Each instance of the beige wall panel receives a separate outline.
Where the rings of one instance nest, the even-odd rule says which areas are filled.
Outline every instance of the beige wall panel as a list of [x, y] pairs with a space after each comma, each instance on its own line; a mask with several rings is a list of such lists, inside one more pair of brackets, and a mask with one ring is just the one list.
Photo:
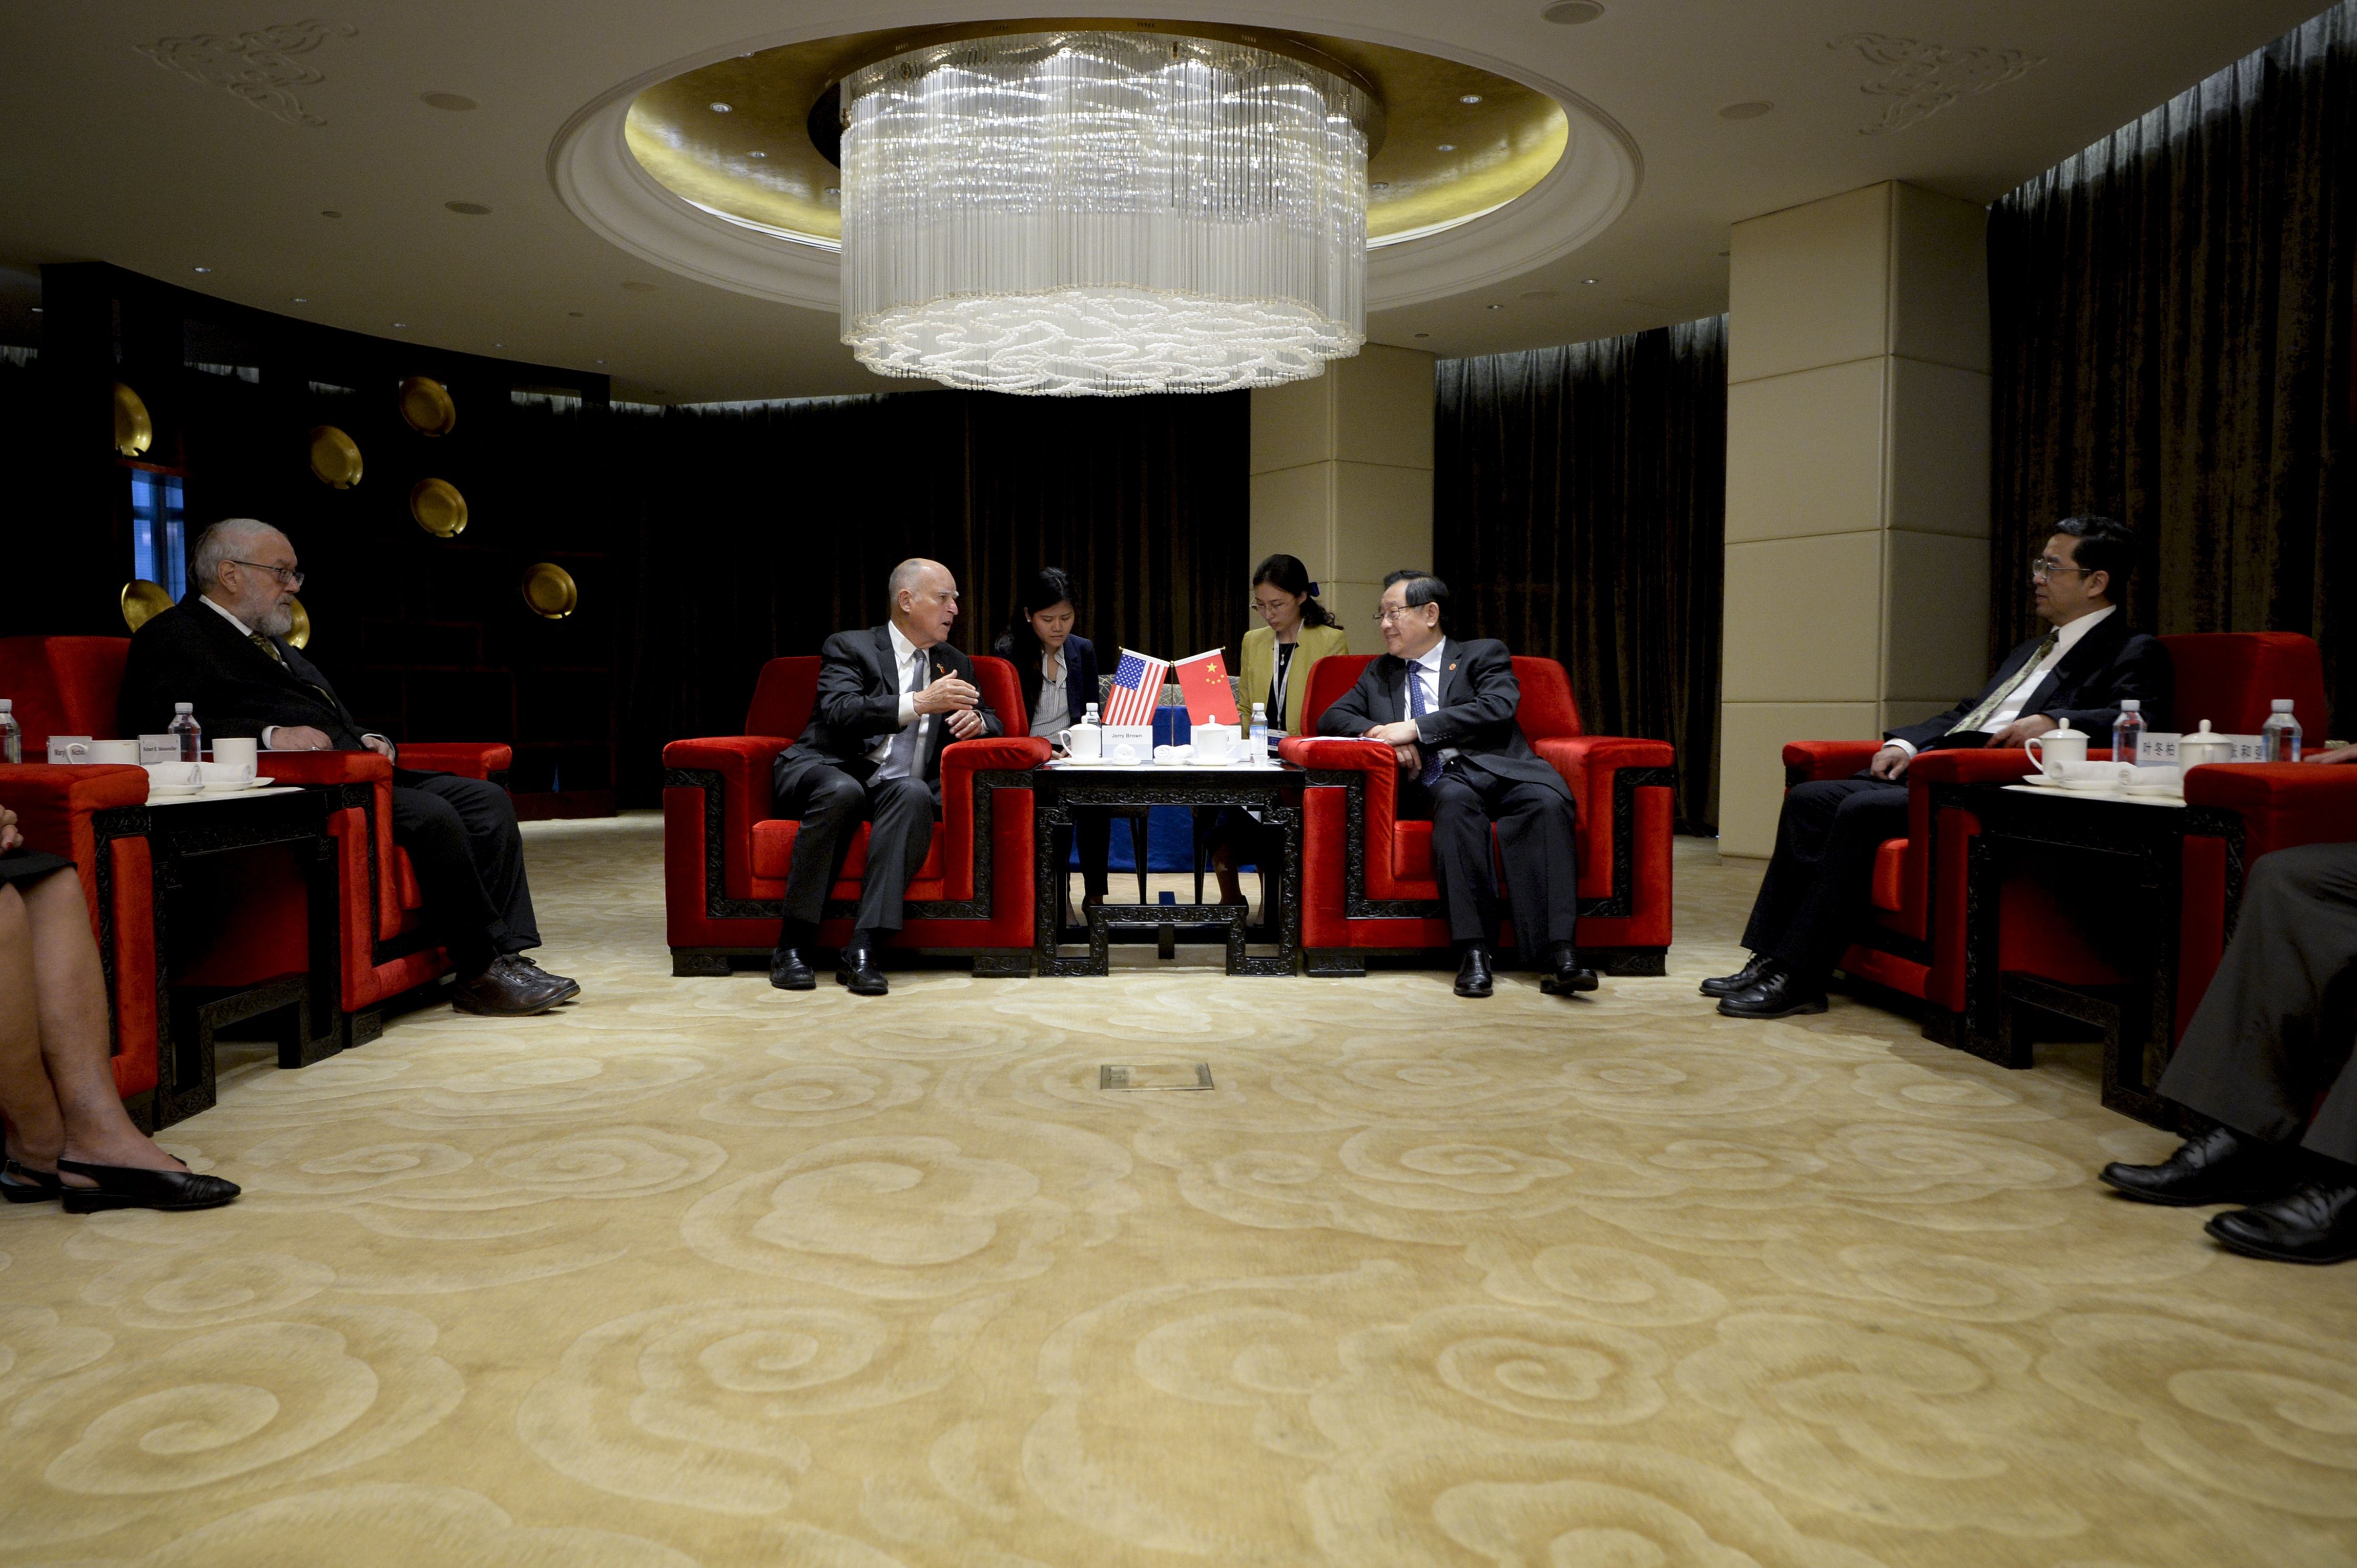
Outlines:
[[1986, 374], [1911, 359], [1889, 360], [1891, 388], [1891, 527], [1958, 535], [1986, 541], [1990, 535], [1991, 378]]
[[1360, 654], [1376, 654], [1383, 651], [1383, 645], [1372, 619], [1381, 596], [1380, 578], [1369, 581], [1351, 579], [1320, 580], [1320, 601], [1338, 617], [1349, 640], [1350, 651]]
[[1980, 205], [1943, 196], [1910, 185], [1894, 186], [1892, 353], [1983, 372], [1991, 369], [1986, 249], [1986, 212]]
[[1887, 353], [1887, 301], [1892, 187], [1885, 183], [1739, 222], [1731, 229], [1729, 302], [1729, 381], [1733, 383]]
[[1429, 469], [1433, 467], [1437, 359], [1427, 352], [1370, 344], [1357, 356], [1330, 364], [1322, 380], [1334, 381], [1336, 447], [1332, 455], [1341, 460]]
[[1251, 392], [1250, 473], [1256, 474], [1330, 459], [1333, 456], [1334, 383], [1330, 374]]
[[1334, 575], [1379, 582], [1385, 573], [1406, 566], [1431, 570], [1434, 552], [1431, 470], [1340, 461], [1332, 466], [1335, 472]]
[[1869, 359], [1728, 387], [1726, 538], [1731, 542], [1877, 531], [1885, 524], [1883, 467], [1887, 359]]
[[1878, 737], [1881, 732], [1875, 703], [1728, 703], [1720, 710], [1721, 761], [1719, 808], [1720, 852], [1725, 854], [1765, 857], [1772, 853], [1784, 785], [1781, 748], [1787, 741]]
[[1886, 665], [1882, 695], [1889, 701], [1932, 701], [1941, 708], [1978, 689], [1987, 677], [1987, 542], [1949, 535], [1893, 531], [1886, 540], [1889, 565], [1889, 623], [1885, 632]]
[[1727, 550], [1723, 629], [1723, 701], [1729, 703], [1833, 701], [1871, 703], [1878, 699], [1880, 665], [1881, 539], [1877, 535], [1839, 535], [1729, 545]]
[[[1254, 564], [1269, 553], [1281, 552], [1300, 557], [1315, 578], [1333, 574], [1336, 563], [1332, 525], [1334, 464], [1319, 463], [1252, 475], [1249, 479], [1251, 556]], [[1239, 583], [1240, 604], [1249, 597], [1247, 586]]]
[[1915, 724], [1948, 710], [1954, 704], [1951, 702], [1920, 701], [1887, 701], [1881, 706], [1880, 730], [1885, 733]]

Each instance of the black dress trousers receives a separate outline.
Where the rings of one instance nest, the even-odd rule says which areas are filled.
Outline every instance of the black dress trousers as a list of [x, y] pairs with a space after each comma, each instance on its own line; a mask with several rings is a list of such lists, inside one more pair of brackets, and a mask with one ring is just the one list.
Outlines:
[[823, 919], [827, 894], [839, 877], [856, 825], [867, 821], [870, 831], [855, 929], [889, 934], [902, 929], [905, 891], [927, 858], [938, 811], [939, 784], [906, 777], [886, 780], [873, 778], [875, 765], [861, 757], [847, 768], [792, 757], [791, 751], [781, 757], [773, 779], [778, 816], [800, 819], [782, 908], [790, 939], [797, 923], [813, 929]]
[[2357, 1004], [2357, 843], [2298, 846], [2266, 854], [2255, 863], [2247, 878], [2237, 927], [2218, 970], [2157, 1088], [2161, 1095], [2238, 1132], [2275, 1144], [2298, 1143], [2327, 1158], [2357, 1166], [2357, 1069], [2350, 1059], [2352, 1007]]
[[1874, 860], [1882, 842], [1907, 834], [1908, 788], [1863, 776], [1846, 779], [1809, 781], [1791, 789], [1783, 798], [1776, 846], [1742, 940], [1745, 948], [1777, 961], [1803, 978], [1814, 981], [1830, 974], [1868, 915]]
[[1454, 759], [1429, 789], [1404, 772], [1400, 782], [1401, 815], [1432, 821], [1432, 861], [1452, 940], [1496, 942], [1502, 912], [1494, 869], [1491, 832], [1493, 822], [1519, 948], [1527, 959], [1543, 954], [1553, 945], [1575, 940], [1577, 913], [1577, 852], [1573, 806], [1561, 795], [1539, 783], [1507, 779]]
[[409, 854], [424, 898], [425, 918], [463, 979], [482, 972], [495, 958], [542, 945], [526, 879], [522, 844], [511, 798], [506, 789], [487, 781], [455, 775], [396, 769], [391, 795], [394, 839]]

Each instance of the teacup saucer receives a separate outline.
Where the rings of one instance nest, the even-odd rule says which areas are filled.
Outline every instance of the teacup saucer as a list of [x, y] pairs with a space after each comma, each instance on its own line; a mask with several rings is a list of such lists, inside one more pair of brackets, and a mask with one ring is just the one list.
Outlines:
[[2050, 779], [2040, 772], [2023, 776], [2022, 783], [2051, 789], [2058, 789], [2065, 787], [2061, 781]]
[[259, 776], [250, 779], [235, 783], [213, 785], [208, 784], [198, 787], [204, 792], [215, 794], [228, 794], [263, 788], [274, 783], [272, 776]]
[[164, 783], [151, 779], [147, 793], [151, 796], [173, 796], [195, 794], [202, 791], [203, 786], [192, 783]]

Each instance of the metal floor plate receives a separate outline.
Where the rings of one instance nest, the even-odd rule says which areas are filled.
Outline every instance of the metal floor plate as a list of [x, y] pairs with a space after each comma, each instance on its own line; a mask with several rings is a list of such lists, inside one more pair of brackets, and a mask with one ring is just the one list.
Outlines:
[[1211, 1072], [1207, 1063], [1186, 1064], [1101, 1065], [1099, 1088], [1103, 1090], [1208, 1090], [1214, 1087]]

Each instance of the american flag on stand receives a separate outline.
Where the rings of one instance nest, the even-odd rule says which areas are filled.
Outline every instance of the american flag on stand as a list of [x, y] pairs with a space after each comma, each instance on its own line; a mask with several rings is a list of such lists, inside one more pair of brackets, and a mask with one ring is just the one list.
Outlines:
[[1169, 666], [1167, 661], [1152, 658], [1125, 648], [1114, 673], [1102, 721], [1108, 725], [1140, 725], [1153, 723]]

